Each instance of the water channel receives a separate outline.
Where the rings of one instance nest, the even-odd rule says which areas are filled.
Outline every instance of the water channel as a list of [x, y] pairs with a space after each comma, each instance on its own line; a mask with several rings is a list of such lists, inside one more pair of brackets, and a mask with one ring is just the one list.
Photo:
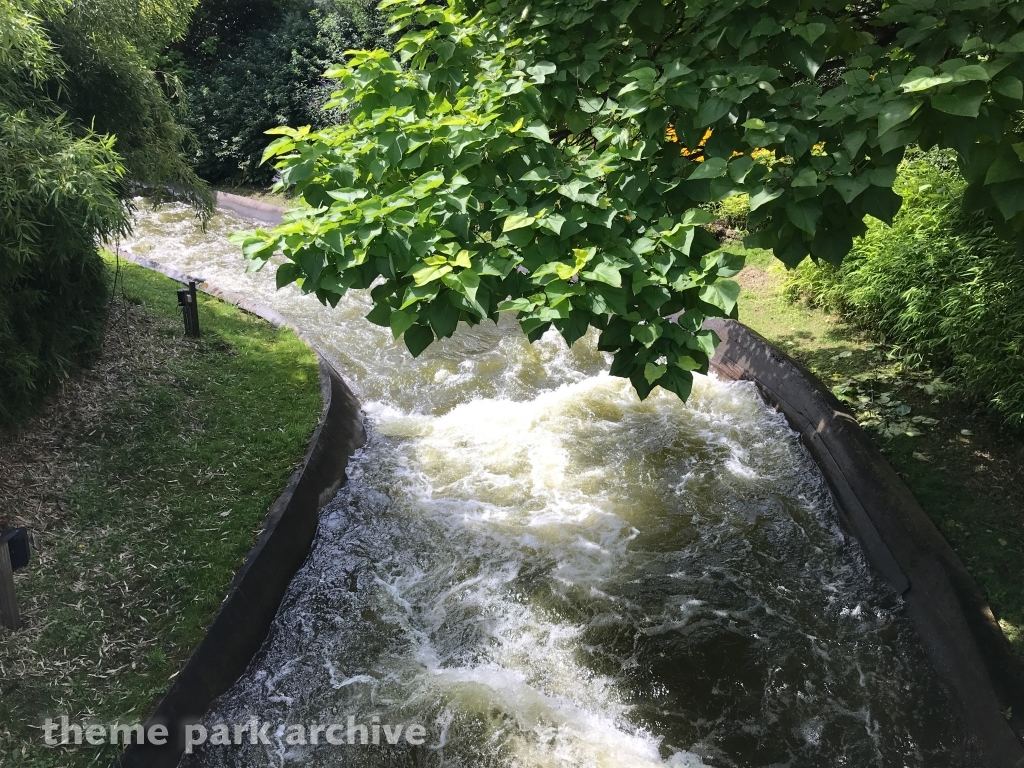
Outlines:
[[[272, 269], [251, 276], [226, 234], [253, 224], [219, 213], [204, 233], [184, 207], [168, 205], [154, 211], [142, 205], [129, 250], [271, 305], [304, 330], [336, 365], [364, 405], [369, 441], [349, 466], [349, 482], [325, 508], [310, 557], [290, 587], [263, 651], [206, 718], [206, 723], [243, 722], [251, 715], [271, 724], [269, 745], [203, 746], [181, 763], [188, 768], [231, 766], [451, 766], [508, 768], [789, 767], [923, 768], [974, 765], [964, 753], [962, 731], [893, 593], [873, 576], [855, 542], [843, 534], [823, 478], [782, 416], [765, 407], [752, 385], [699, 377], [687, 405], [660, 391], [641, 403], [626, 381], [607, 376], [607, 362], [588, 337], [570, 349], [554, 334], [531, 346], [513, 322], [465, 328], [413, 360], [386, 330], [365, 321], [369, 297], [352, 293], [332, 311], [292, 287], [277, 292]], [[344, 722], [350, 714], [360, 723], [424, 724], [426, 743], [363, 746], [286, 743], [287, 725]]]

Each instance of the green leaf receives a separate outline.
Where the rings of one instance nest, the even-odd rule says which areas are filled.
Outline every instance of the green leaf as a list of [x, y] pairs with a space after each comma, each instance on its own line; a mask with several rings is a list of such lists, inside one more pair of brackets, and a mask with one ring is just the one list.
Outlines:
[[849, 204], [861, 194], [869, 186], [869, 182], [865, 179], [846, 177], [840, 177], [833, 179], [832, 184], [842, 197], [844, 201]]
[[260, 259], [264, 261], [270, 257], [276, 248], [276, 242], [273, 241], [269, 242], [262, 238], [252, 237], [244, 237], [241, 244], [243, 256], [248, 259]]
[[343, 232], [339, 229], [334, 229], [322, 234], [318, 237], [318, 242], [324, 249], [335, 253], [344, 256], [346, 251]]
[[935, 74], [934, 70], [929, 67], [917, 67], [908, 73], [901, 84], [901, 88], [908, 93], [924, 91], [953, 81], [953, 75], [948, 73]]
[[400, 307], [401, 311], [416, 303], [422, 301], [428, 302], [432, 300], [437, 296], [440, 286], [437, 282], [427, 284], [410, 286], [406, 291], [403, 302]]
[[528, 214], [525, 209], [519, 209], [514, 213], [505, 218], [502, 231], [507, 232], [526, 227], [532, 226], [536, 219]]
[[396, 339], [412, 326], [419, 317], [417, 313], [407, 313], [399, 310], [391, 313], [390, 320], [390, 325], [394, 338]]
[[413, 193], [418, 197], [423, 197], [432, 190], [441, 186], [445, 181], [445, 177], [443, 173], [439, 172], [431, 172], [419, 177], [412, 185]]
[[549, 214], [541, 218], [536, 220], [538, 227], [546, 229], [556, 235], [560, 235], [563, 227], [566, 221], [565, 217], [559, 214]]
[[741, 272], [745, 265], [746, 257], [745, 253], [734, 253], [726, 251], [722, 251], [718, 259], [718, 277], [731, 277]]
[[647, 145], [645, 141], [639, 141], [631, 144], [629, 147], [621, 148], [619, 152], [621, 157], [632, 160], [638, 160], [642, 157]]
[[703, 209], [697, 208], [690, 208], [684, 214], [680, 222], [681, 226], [688, 227], [713, 224], [718, 218], [712, 213]]
[[590, 127], [591, 121], [589, 117], [581, 112], [575, 110], [571, 110], [566, 113], [565, 117], [567, 125], [573, 134], [579, 134]]
[[630, 329], [631, 336], [636, 339], [646, 347], [649, 348], [662, 336], [663, 330], [661, 324], [647, 324], [643, 325], [637, 325]]
[[289, 284], [296, 281], [301, 274], [298, 266], [293, 262], [287, 262], [278, 268], [276, 274], [276, 287], [280, 289]]
[[544, 77], [555, 73], [558, 69], [554, 63], [547, 61], [538, 61], [537, 63], [527, 69], [527, 73], [535, 77]]
[[806, 167], [799, 170], [792, 182], [792, 187], [816, 187], [818, 182], [818, 177], [813, 168]]
[[313, 247], [308, 247], [299, 253], [299, 265], [312, 283], [316, 283], [322, 271], [326, 265], [326, 254], [317, 248]]
[[663, 74], [666, 80], [670, 80], [690, 74], [693, 70], [685, 64], [679, 61], [673, 61], [665, 67]]
[[826, 25], [821, 23], [809, 23], [811, 24], [801, 25], [794, 28], [792, 32], [807, 41], [807, 43], [813, 45], [815, 41], [825, 33], [827, 29]]
[[750, 210], [755, 211], [767, 203], [779, 198], [784, 192], [782, 188], [771, 190], [766, 185], [750, 196]]
[[849, 153], [851, 157], [855, 157], [866, 141], [867, 135], [865, 131], [852, 131], [845, 136], [843, 140], [843, 144]]
[[907, 98], [899, 98], [885, 104], [878, 116], [878, 132], [879, 138], [893, 128], [907, 121], [917, 112], [921, 105], [919, 100]]
[[666, 373], [668, 369], [667, 365], [662, 364], [658, 365], [651, 363], [646, 363], [644, 370], [644, 376], [648, 383], [653, 384]]
[[987, 95], [983, 92], [977, 93], [959, 90], [953, 93], [936, 95], [931, 98], [931, 107], [948, 114], [967, 117], [978, 117], [981, 105]]
[[426, 311], [426, 316], [430, 326], [438, 338], [450, 337], [455, 331], [458, 325], [460, 310], [448, 300], [438, 300], [429, 305]]
[[619, 270], [610, 264], [606, 263], [600, 263], [591, 270], [587, 271], [581, 273], [581, 277], [588, 280], [601, 282], [617, 288], [621, 287], [622, 283], [621, 275]]
[[869, 186], [862, 196], [862, 204], [865, 213], [871, 215], [887, 224], [891, 225], [896, 214], [902, 205], [902, 198], [892, 190], [876, 186]]
[[577, 296], [585, 293], [585, 289], [583, 285], [579, 283], [570, 284], [562, 279], [551, 281], [545, 285], [544, 290], [547, 297], [549, 307], [555, 307], [572, 296]]
[[392, 312], [392, 308], [386, 303], [376, 303], [366, 316], [366, 319], [375, 324], [384, 327], [390, 327], [391, 322], [390, 319]]
[[439, 266], [426, 265], [411, 273], [416, 286], [423, 286], [435, 281], [439, 280], [452, 271], [452, 265], [444, 264]]
[[990, 75], [982, 65], [966, 65], [956, 70], [954, 74], [954, 82], [970, 82], [975, 81], [986, 82], [990, 79]]
[[700, 300], [720, 308], [726, 316], [730, 315], [735, 307], [740, 291], [740, 285], [731, 279], [720, 279], [709, 285], [702, 288], [699, 293]]
[[429, 326], [417, 323], [406, 330], [402, 336], [407, 348], [413, 357], [418, 357], [434, 340], [434, 335]]
[[1017, 180], [1024, 179], [1024, 163], [1019, 162], [1016, 158], [1011, 159], [1007, 158], [1001, 158], [993, 162], [987, 172], [984, 182], [985, 185]]
[[1018, 101], [1024, 100], [1024, 85], [1018, 78], [1011, 76], [1003, 78], [992, 87], [992, 91], [1008, 98]]
[[498, 306], [498, 312], [513, 311], [524, 312], [533, 310], [537, 305], [525, 298], [519, 298], [513, 300], [503, 301]]
[[673, 366], [669, 368], [665, 375], [657, 381], [658, 385], [676, 394], [681, 400], [686, 401], [689, 397], [692, 390], [693, 378], [692, 373], [685, 371], [678, 367]]
[[734, 106], [732, 102], [717, 96], [712, 96], [701, 105], [697, 118], [697, 124], [702, 127], [711, 126], [727, 115]]
[[543, 122], [536, 121], [521, 130], [523, 134], [534, 136], [544, 142], [550, 143], [550, 138], [548, 129]]
[[726, 159], [714, 157], [697, 164], [697, 169], [688, 177], [691, 181], [695, 180], [715, 178], [721, 177], [726, 175], [728, 168]]
[[1009, 182], [992, 185], [990, 189], [990, 193], [1000, 211], [1006, 220], [1010, 220], [1024, 209], [1024, 183]]

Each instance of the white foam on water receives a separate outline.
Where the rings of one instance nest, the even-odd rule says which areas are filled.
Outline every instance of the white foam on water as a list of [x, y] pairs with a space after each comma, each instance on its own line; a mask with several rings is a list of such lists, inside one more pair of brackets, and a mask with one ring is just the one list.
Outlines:
[[249, 275], [224, 234], [245, 224], [219, 216], [203, 236], [186, 210], [169, 207], [144, 217], [130, 249], [272, 306], [303, 328], [336, 362], [363, 402], [371, 441], [350, 464], [349, 482], [325, 509], [309, 560], [290, 586], [265, 648], [253, 667], [207, 716], [209, 722], [257, 713], [264, 722], [344, 722], [347, 715], [428, 726], [428, 745], [417, 749], [284, 745], [281, 728], [271, 747], [202, 748], [184, 766], [491, 766], [505, 768], [600, 768], [806, 765], [867, 766], [956, 764], [957, 732], [894, 598], [874, 580], [838, 525], [824, 481], [781, 416], [765, 408], [753, 387], [698, 376], [688, 404], [660, 390], [641, 403], [626, 381], [606, 375], [607, 361], [588, 336], [569, 349], [553, 332], [531, 346], [510, 320], [467, 328], [413, 360], [387, 331], [364, 321], [369, 299], [352, 293], [332, 312], [293, 288], [276, 291], [272, 273]]

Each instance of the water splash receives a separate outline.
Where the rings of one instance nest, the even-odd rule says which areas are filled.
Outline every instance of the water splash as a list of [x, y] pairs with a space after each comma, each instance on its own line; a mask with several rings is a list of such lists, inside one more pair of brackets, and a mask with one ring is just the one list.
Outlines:
[[[246, 674], [207, 717], [207, 722], [244, 722], [251, 714], [278, 725], [269, 745], [205, 746], [183, 766], [500, 766], [504, 767], [899, 766], [966, 765], [960, 731], [894, 596], [871, 577], [857, 547], [842, 534], [821, 475], [782, 418], [764, 407], [752, 386], [699, 377], [688, 404], [660, 392], [640, 403], [625, 382], [605, 375], [606, 361], [588, 337], [569, 349], [553, 334], [530, 346], [511, 322], [465, 329], [413, 361], [386, 331], [361, 319], [370, 308], [366, 296], [351, 295], [332, 312], [293, 288], [277, 292], [271, 274], [248, 275], [225, 234], [246, 224], [220, 215], [204, 235], [182, 207], [143, 213], [130, 249], [270, 304], [303, 328], [338, 364], [364, 403], [371, 439], [350, 465], [349, 482], [324, 510], [310, 558], [291, 585], [264, 649]], [[288, 745], [285, 725], [344, 722], [349, 714], [361, 722], [424, 723], [429, 729], [425, 746]]]

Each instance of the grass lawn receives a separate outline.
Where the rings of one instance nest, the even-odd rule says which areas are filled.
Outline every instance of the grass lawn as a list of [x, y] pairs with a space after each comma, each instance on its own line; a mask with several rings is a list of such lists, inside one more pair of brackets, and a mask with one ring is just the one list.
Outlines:
[[[747, 251], [747, 266], [741, 274], [740, 320], [809, 368], [849, 405], [982, 588], [1016, 652], [1024, 657], [1024, 477], [1018, 468], [1024, 463], [1024, 442], [1019, 434], [1014, 434], [967, 403], [949, 395], [947, 385], [931, 372], [908, 370], [881, 345], [832, 316], [790, 301], [785, 294], [785, 268], [766, 251]], [[743, 251], [740, 245], [728, 250]]]
[[15, 576], [25, 628], [16, 634], [0, 629], [0, 763], [4, 768], [106, 765], [117, 751], [110, 747], [45, 747], [39, 726], [46, 716], [110, 723], [141, 722], [205, 633], [238, 566], [254, 542], [265, 515], [304, 453], [322, 407], [315, 356], [295, 335], [208, 297], [200, 296], [201, 339], [185, 339], [175, 293], [178, 284], [138, 266], [121, 263], [111, 305], [111, 317], [102, 352], [95, 364], [45, 403], [17, 432], [0, 433], [0, 525], [25, 525], [35, 531], [39, 547], [30, 566]]

